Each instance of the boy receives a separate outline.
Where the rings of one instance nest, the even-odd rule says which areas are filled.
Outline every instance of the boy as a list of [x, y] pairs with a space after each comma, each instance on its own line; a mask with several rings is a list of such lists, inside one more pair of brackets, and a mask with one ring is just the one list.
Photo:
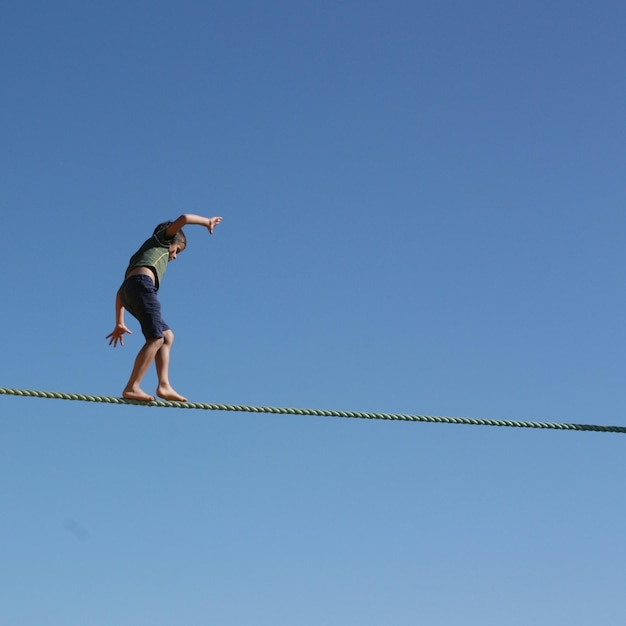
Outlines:
[[222, 217], [209, 218], [191, 214], [183, 214], [172, 222], [166, 222], [157, 226], [153, 234], [131, 258], [125, 274], [125, 279], [116, 296], [116, 325], [114, 331], [106, 337], [113, 346], [124, 345], [124, 334], [132, 333], [124, 324], [124, 309], [128, 310], [140, 323], [146, 342], [137, 355], [132, 372], [123, 393], [124, 398], [145, 401], [153, 401], [154, 397], [143, 391], [140, 386], [142, 380], [153, 361], [156, 365], [158, 384], [156, 395], [163, 399], [184, 402], [188, 400], [173, 389], [169, 381], [169, 363], [174, 334], [161, 317], [161, 307], [156, 295], [168, 263], [186, 248], [186, 238], [181, 228], [187, 224], [205, 226], [212, 236], [215, 227], [222, 221]]

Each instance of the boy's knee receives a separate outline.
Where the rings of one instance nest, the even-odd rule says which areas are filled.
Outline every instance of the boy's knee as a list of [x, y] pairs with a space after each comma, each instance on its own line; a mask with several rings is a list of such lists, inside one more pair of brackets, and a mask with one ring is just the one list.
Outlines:
[[163, 331], [163, 335], [164, 343], [169, 344], [173, 343], [175, 337], [173, 331], [170, 329]]

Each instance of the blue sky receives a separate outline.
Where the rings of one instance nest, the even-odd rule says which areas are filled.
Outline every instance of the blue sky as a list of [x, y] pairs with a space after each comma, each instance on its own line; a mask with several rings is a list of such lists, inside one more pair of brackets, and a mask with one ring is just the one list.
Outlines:
[[[104, 339], [114, 326], [114, 298], [129, 257], [160, 222], [186, 212], [225, 217], [213, 236], [188, 226], [188, 247], [168, 269], [160, 293], [165, 318], [176, 334], [171, 370], [174, 388], [197, 402], [263, 405], [624, 425], [623, 276], [626, 7], [619, 2], [534, 1], [150, 2], [25, 2], [0, 8], [3, 257], [3, 339], [0, 386], [119, 396], [143, 338], [135, 321], [125, 347], [112, 350]], [[619, 496], [625, 466], [622, 435], [209, 412], [1, 397], [0, 402], [1, 622], [10, 626], [199, 625], [528, 625], [622, 623], [626, 509]], [[151, 370], [144, 388], [157, 384]]]

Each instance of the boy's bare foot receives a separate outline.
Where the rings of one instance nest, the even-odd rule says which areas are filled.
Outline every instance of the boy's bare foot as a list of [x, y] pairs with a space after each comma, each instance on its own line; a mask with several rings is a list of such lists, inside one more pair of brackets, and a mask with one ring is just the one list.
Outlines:
[[187, 402], [187, 398], [184, 397], [179, 394], [168, 384], [160, 384], [157, 388], [156, 394], [162, 399], [172, 401]]
[[154, 397], [146, 393], [142, 389], [134, 390], [124, 390], [123, 394], [123, 398], [136, 400], [149, 402], [154, 401]]

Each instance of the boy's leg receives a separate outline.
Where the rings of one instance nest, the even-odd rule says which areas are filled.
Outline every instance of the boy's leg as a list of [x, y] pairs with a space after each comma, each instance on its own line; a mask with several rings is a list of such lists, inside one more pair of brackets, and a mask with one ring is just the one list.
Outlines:
[[173, 332], [169, 329], [163, 331], [163, 343], [160, 347], [155, 356], [155, 362], [158, 380], [157, 395], [166, 400], [185, 402], [188, 400], [176, 392], [171, 386], [169, 380], [169, 369], [170, 353], [174, 338]]
[[122, 394], [124, 398], [146, 401], [153, 401], [154, 397], [144, 392], [140, 387], [141, 382], [147, 371], [164, 343], [164, 338], [148, 339], [137, 356], [128, 382]]

